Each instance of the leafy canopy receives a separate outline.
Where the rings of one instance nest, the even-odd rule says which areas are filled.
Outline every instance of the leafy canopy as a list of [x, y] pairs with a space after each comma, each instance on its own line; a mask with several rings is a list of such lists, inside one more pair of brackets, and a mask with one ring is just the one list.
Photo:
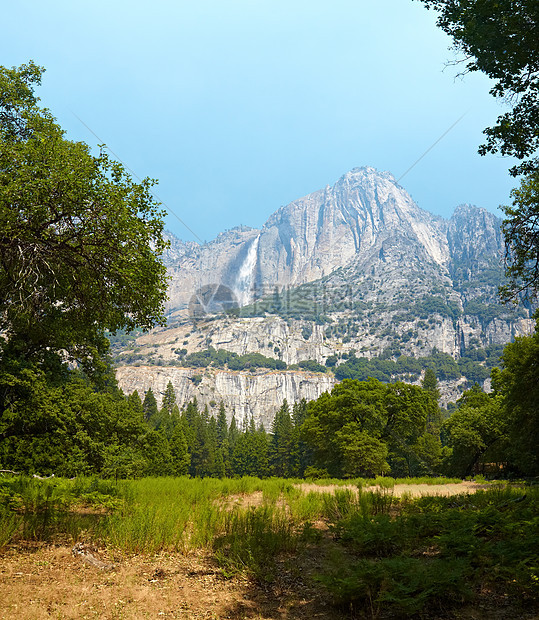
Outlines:
[[389, 472], [391, 464], [395, 459], [405, 459], [409, 470], [415, 466], [412, 462], [417, 460], [415, 446], [417, 442], [425, 433], [430, 410], [437, 407], [430, 394], [419, 387], [399, 382], [387, 385], [373, 378], [363, 382], [346, 379], [334, 387], [331, 393], [324, 393], [316, 400], [308, 403], [307, 416], [301, 428], [303, 439], [314, 453], [314, 463], [318, 468], [325, 469], [331, 476], [344, 477], [371, 476]]
[[539, 170], [532, 173], [522, 180], [520, 187], [513, 190], [511, 194], [513, 201], [513, 207], [504, 207], [506, 218], [503, 224], [503, 229], [506, 242], [506, 274], [509, 282], [501, 289], [502, 297], [507, 300], [515, 299], [520, 293], [529, 298], [535, 298], [539, 289]]
[[534, 156], [539, 146], [539, 5], [538, 0], [421, 0], [427, 8], [432, 8], [440, 13], [436, 24], [453, 38], [456, 49], [465, 55], [459, 62], [464, 64], [466, 72], [481, 71], [494, 81], [490, 94], [511, 104], [511, 109], [498, 117], [496, 124], [484, 130], [486, 141], [479, 149], [480, 154], [499, 152], [525, 161], [511, 169], [513, 176], [539, 169], [539, 159]]
[[0, 330], [5, 336], [4, 348], [14, 341], [24, 342], [25, 354], [35, 355], [45, 350], [62, 351], [74, 360], [89, 357], [94, 347], [103, 349], [103, 330], [149, 328], [162, 321], [166, 288], [166, 271], [159, 258], [167, 243], [162, 238], [163, 214], [149, 192], [154, 181], [147, 179], [135, 184], [122, 166], [103, 153], [94, 157], [85, 143], [69, 141], [48, 110], [39, 107], [33, 88], [39, 84], [44, 70], [31, 62], [18, 68], [0, 68]]
[[503, 368], [493, 381], [494, 386], [500, 391], [504, 398], [511, 451], [510, 458], [518, 470], [526, 476], [537, 476], [539, 472], [539, 382], [537, 378], [539, 370], [539, 320], [536, 326], [536, 330], [531, 336], [519, 337], [505, 347], [502, 360]]

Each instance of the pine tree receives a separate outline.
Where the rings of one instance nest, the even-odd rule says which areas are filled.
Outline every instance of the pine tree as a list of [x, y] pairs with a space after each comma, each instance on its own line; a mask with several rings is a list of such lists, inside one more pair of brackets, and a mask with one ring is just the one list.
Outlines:
[[219, 478], [224, 478], [227, 474], [226, 465], [223, 454], [223, 450], [220, 448], [218, 448], [215, 455], [214, 468], [214, 477]]
[[251, 416], [249, 421], [248, 432], [252, 434], [254, 434], [256, 431], [256, 427], [254, 419], [254, 416], [251, 412]]
[[177, 404], [175, 404], [172, 410], [171, 416], [170, 416], [172, 424], [172, 428], [174, 429], [176, 425], [176, 424], [180, 423], [181, 419], [179, 408]]
[[178, 420], [174, 427], [170, 441], [170, 448], [173, 464], [173, 474], [179, 476], [185, 475], [189, 472], [190, 458], [182, 421]]
[[269, 441], [268, 436], [263, 426], [254, 434], [256, 449], [256, 475], [262, 478], [269, 475]]
[[143, 403], [143, 407], [144, 417], [147, 422], [154, 416], [158, 415], [158, 408], [156, 400], [153, 392], [151, 388], [149, 388], [145, 395]]
[[437, 402], [440, 398], [440, 392], [438, 386], [438, 382], [435, 370], [431, 367], [429, 367], [425, 370], [425, 374], [421, 383], [421, 387], [430, 393], [431, 393]]
[[291, 475], [291, 451], [292, 429], [292, 423], [289, 406], [285, 398], [281, 407], [276, 414], [272, 426], [272, 435], [270, 445], [270, 464], [272, 473], [279, 477], [286, 477]]
[[194, 407], [191, 408], [191, 420], [189, 421], [192, 431], [192, 444], [190, 448], [191, 457], [190, 474], [194, 476], [206, 476], [211, 475], [211, 443], [209, 435], [209, 414], [206, 406], [201, 415], [196, 406], [196, 401], [193, 401]]
[[205, 451], [207, 456], [206, 459], [206, 468], [202, 475], [214, 477], [219, 477], [219, 473], [217, 470], [216, 461], [218, 449], [217, 426], [215, 418], [211, 417], [207, 425], [207, 429]]
[[440, 394], [436, 372], [432, 367], [428, 367], [425, 371], [425, 374], [421, 383], [421, 387], [431, 396], [432, 400], [431, 406], [429, 408], [427, 419], [427, 430], [433, 434], [438, 435], [442, 420], [439, 404]]
[[229, 445], [232, 451], [238, 438], [240, 434], [237, 424], [234, 411], [233, 413], [228, 433]]
[[301, 427], [307, 416], [307, 401], [303, 399], [293, 405], [292, 418], [293, 425], [290, 450], [291, 458], [291, 475], [303, 478], [306, 467], [310, 464], [311, 459], [309, 451], [307, 446], [301, 437]]
[[250, 421], [247, 415], [243, 416], [241, 432], [244, 434], [249, 432], [249, 425]]
[[181, 416], [184, 426], [184, 431], [190, 453], [192, 452], [194, 443], [196, 419], [199, 417], [197, 401], [195, 397], [193, 401], [189, 402], [186, 407]]
[[221, 400], [217, 421], [217, 438], [219, 447], [222, 447], [223, 443], [228, 437], [228, 426], [224, 404]]
[[129, 404], [129, 406], [134, 415], [140, 416], [140, 420], [144, 418], [144, 414], [143, 405], [137, 390], [136, 390], [129, 395], [127, 399]]
[[163, 396], [162, 405], [161, 409], [169, 415], [171, 415], [174, 407], [176, 403], [176, 397], [174, 388], [170, 380], [166, 388], [164, 395]]
[[147, 468], [146, 475], [151, 476], [166, 476], [174, 474], [174, 465], [169, 443], [166, 437], [161, 433], [154, 430], [149, 430], [143, 438], [142, 452], [148, 463]]
[[210, 420], [210, 416], [209, 412], [208, 405], [206, 404], [203, 411], [202, 416], [203, 419], [205, 424], [208, 424]]
[[268, 473], [268, 443], [266, 434], [259, 431], [252, 432], [248, 431], [239, 435], [235, 443], [232, 456], [232, 466], [234, 475], [266, 477]]

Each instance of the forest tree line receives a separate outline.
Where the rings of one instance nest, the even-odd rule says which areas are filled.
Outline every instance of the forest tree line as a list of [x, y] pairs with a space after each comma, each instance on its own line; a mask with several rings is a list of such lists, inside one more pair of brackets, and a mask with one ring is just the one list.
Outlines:
[[536, 333], [505, 346], [501, 368], [492, 371], [492, 392], [486, 393], [476, 384], [462, 395], [451, 414], [440, 406], [436, 374], [432, 367], [426, 370], [421, 386], [398, 382], [385, 384], [372, 377], [365, 381], [346, 379], [313, 402], [284, 403], [276, 412], [271, 428], [256, 425], [254, 418], [240, 420], [221, 403], [215, 416], [194, 400], [180, 410], [171, 382], [167, 387], [159, 406], [151, 388], [142, 399], [136, 391], [126, 397], [117, 386], [112, 366], [102, 359], [100, 367], [91, 374], [62, 365], [52, 356], [51, 367], [45, 370], [19, 358], [14, 369], [4, 368], [0, 378], [4, 407], [1, 421], [0, 468], [29, 473], [71, 476], [92, 474], [107, 477], [175, 476], [180, 475], [222, 477], [226, 476], [333, 477], [342, 478], [390, 475], [396, 477], [434, 475], [468, 476], [486, 471], [498, 476], [537, 475], [537, 418], [539, 390], [532, 373], [539, 360], [539, 337]]

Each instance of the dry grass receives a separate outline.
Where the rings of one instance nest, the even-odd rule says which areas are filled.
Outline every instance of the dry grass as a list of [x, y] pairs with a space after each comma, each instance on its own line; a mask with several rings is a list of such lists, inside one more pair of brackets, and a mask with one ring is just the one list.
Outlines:
[[256, 492], [245, 494], [235, 494], [220, 498], [214, 502], [215, 504], [220, 507], [230, 510], [237, 508], [245, 509], [262, 506], [264, 502], [263, 493], [262, 491], [256, 491]]
[[[406, 494], [411, 497], [432, 496], [449, 496], [457, 494], [470, 493], [474, 493], [479, 490], [487, 488], [489, 486], [470, 481], [464, 481], [460, 483], [452, 483], [436, 485], [422, 484], [397, 484], [391, 489], [395, 497], [401, 497]], [[304, 493], [313, 492], [321, 492], [332, 493], [336, 490], [341, 490], [346, 489], [357, 492], [359, 488], [355, 485], [319, 485], [311, 483], [300, 483], [295, 486]], [[382, 487], [376, 486], [364, 486], [363, 491], [380, 491]]]
[[120, 558], [110, 557], [102, 550], [100, 556], [103, 560], [115, 563], [117, 568], [106, 573], [73, 556], [69, 547], [61, 546], [20, 545], [6, 549], [0, 557], [0, 619], [39, 620], [46, 618], [75, 619], [97, 618], [102, 619], [180, 618], [185, 619], [235, 619], [246, 618], [263, 620], [293, 618], [303, 619], [316, 618], [327, 620], [338, 618], [334, 609], [327, 607], [320, 594], [305, 584], [296, 564], [294, 569], [284, 563], [280, 577], [272, 587], [260, 587], [240, 575], [225, 580], [207, 552], [199, 552], [187, 555], [169, 554], [154, 556], [140, 555]]

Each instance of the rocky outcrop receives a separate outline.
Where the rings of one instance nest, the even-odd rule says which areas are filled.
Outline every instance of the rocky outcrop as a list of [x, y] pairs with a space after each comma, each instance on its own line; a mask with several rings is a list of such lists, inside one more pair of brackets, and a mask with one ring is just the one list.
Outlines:
[[[219, 235], [215, 240], [203, 245], [192, 243], [187, 245], [169, 234], [171, 246], [163, 258], [167, 266], [170, 279], [166, 309], [167, 313], [171, 316], [187, 317], [189, 305], [201, 290], [216, 283], [227, 285], [233, 292], [242, 287], [236, 282], [246, 260], [250, 245], [256, 238], [259, 231], [246, 227], [238, 227]], [[239, 295], [239, 302], [245, 300]]]
[[335, 383], [335, 378], [323, 374], [288, 371], [284, 372], [261, 371], [254, 373], [223, 371], [212, 369], [199, 370], [172, 367], [140, 366], [138, 367], [118, 367], [116, 373], [119, 386], [127, 395], [137, 390], [142, 397], [147, 390], [151, 387], [159, 403], [170, 380], [174, 388], [178, 404], [182, 407], [196, 397], [199, 404], [203, 407], [207, 405], [211, 413], [215, 414], [220, 403], [224, 403], [229, 420], [233, 413], [239, 426], [253, 416], [257, 424], [263, 423], [268, 430], [276, 411], [285, 398], [290, 405], [303, 399], [310, 400], [318, 398], [323, 392], [331, 390]]
[[439, 224], [442, 220], [420, 209], [402, 187], [398, 185], [390, 173], [377, 171], [372, 167], [355, 168], [343, 176], [335, 185], [311, 194], [280, 209], [270, 218], [261, 231], [259, 247], [259, 278], [262, 283], [275, 282], [283, 286], [297, 285], [321, 278], [346, 265], [359, 256], [368, 256], [396, 233], [415, 239], [424, 247], [429, 257], [438, 264], [446, 262], [449, 256], [448, 242]]
[[[398, 347], [402, 354], [420, 357], [430, 354], [434, 349], [451, 355], [456, 359], [472, 346], [503, 345], [516, 337], [533, 333], [534, 321], [523, 318], [494, 318], [485, 324], [476, 316], [462, 316], [456, 319], [434, 313], [426, 320], [412, 315], [409, 320], [400, 320], [402, 312], [394, 309], [382, 315], [373, 310], [360, 317], [347, 317], [340, 323], [338, 316], [332, 323], [321, 325], [305, 320], [286, 320], [277, 316], [232, 319], [225, 318], [198, 324], [196, 328], [188, 322], [178, 327], [153, 332], [137, 339], [138, 359], [164, 365], [173, 364], [180, 360], [179, 352], [184, 350], [190, 353], [211, 348], [222, 349], [242, 355], [250, 353], [261, 353], [267, 357], [281, 360], [290, 365], [312, 359], [322, 364], [333, 354], [346, 355], [353, 351], [360, 356], [371, 358], [380, 355], [389, 347]], [[118, 362], [133, 361], [132, 349], [118, 355]], [[333, 328], [338, 329], [341, 325], [351, 333], [329, 332]]]

